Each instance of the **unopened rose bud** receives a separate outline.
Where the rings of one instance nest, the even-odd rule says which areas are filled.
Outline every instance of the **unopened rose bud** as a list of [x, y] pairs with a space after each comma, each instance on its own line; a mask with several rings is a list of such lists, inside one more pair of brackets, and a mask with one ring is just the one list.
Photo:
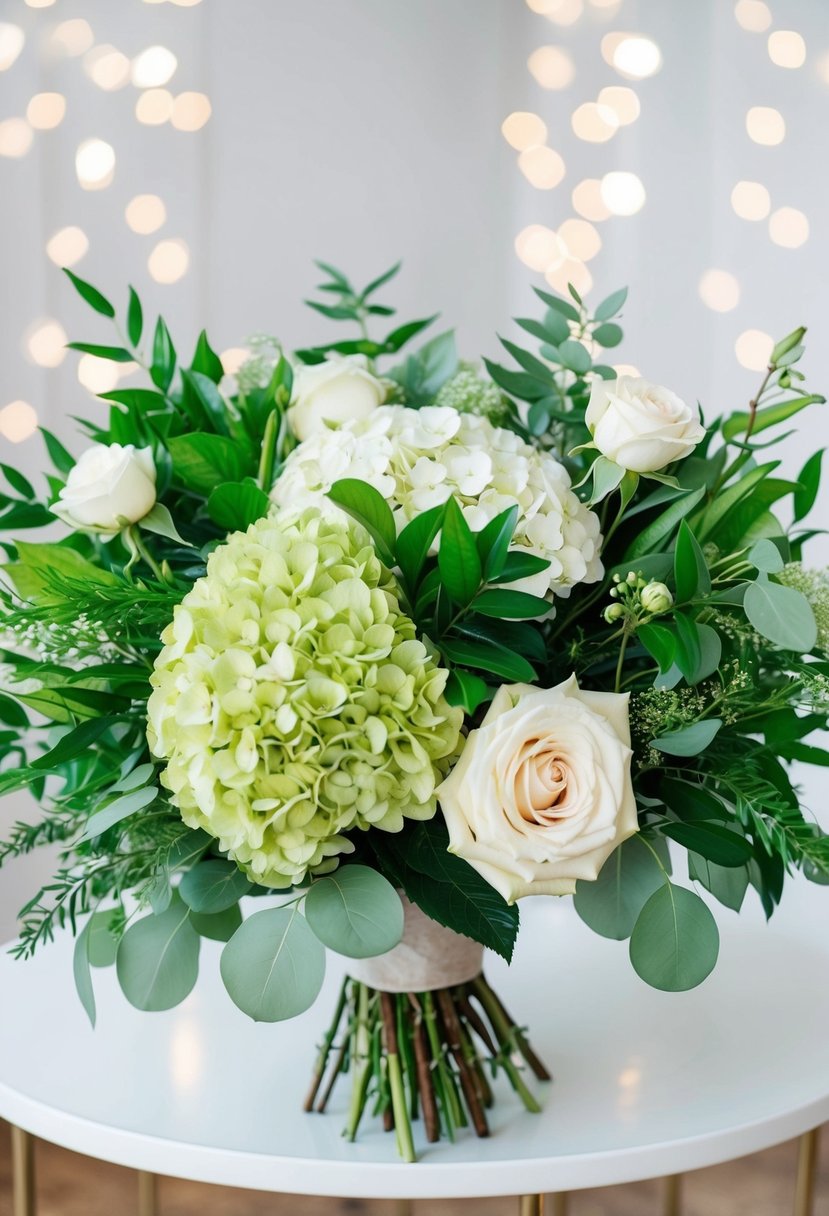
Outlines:
[[623, 605], [618, 602], [608, 605], [604, 611], [604, 619], [608, 624], [612, 624], [619, 620], [625, 613]]
[[666, 612], [673, 604], [673, 597], [669, 589], [663, 582], [651, 582], [642, 589], [640, 599], [642, 606], [648, 613], [655, 614]]

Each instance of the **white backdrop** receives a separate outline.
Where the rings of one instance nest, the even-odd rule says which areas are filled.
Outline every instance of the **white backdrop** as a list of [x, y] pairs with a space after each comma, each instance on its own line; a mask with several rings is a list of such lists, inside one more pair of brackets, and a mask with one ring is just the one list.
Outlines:
[[[638, 174], [647, 196], [638, 214], [595, 222], [603, 247], [588, 265], [596, 298], [625, 282], [631, 286], [624, 345], [613, 355], [715, 412], [749, 398], [759, 376], [738, 364], [734, 343], [748, 329], [778, 337], [801, 321], [813, 327], [806, 368], [816, 388], [829, 388], [826, 282], [829, 224], [825, 130], [829, 100], [829, 13], [824, 0], [740, 0], [741, 21], [769, 27], [755, 33], [739, 25], [732, 0], [532, 0], [532, 9], [518, 0], [117, 0], [0, 0], [0, 409], [20, 399], [34, 407], [42, 423], [71, 438], [71, 416], [101, 409], [78, 381], [76, 355], [49, 369], [34, 363], [27, 343], [46, 320], [58, 320], [71, 338], [110, 340], [107, 324], [82, 306], [44, 251], [50, 236], [68, 225], [81, 227], [90, 249], [74, 268], [122, 304], [129, 280], [152, 310], [161, 308], [185, 350], [205, 323], [218, 350], [239, 345], [250, 332], [265, 329], [293, 346], [320, 338], [327, 324], [298, 305], [316, 282], [311, 259], [322, 256], [364, 279], [403, 256], [404, 273], [389, 295], [406, 317], [441, 310], [468, 353], [493, 352], [512, 315], [532, 311], [531, 285], [545, 282], [516, 257], [515, 237], [530, 224], [556, 230], [575, 213], [570, 195], [580, 181], [620, 170]], [[167, 46], [178, 59], [168, 92], [200, 91], [209, 97], [213, 115], [198, 132], [140, 123], [134, 110], [143, 92], [131, 83], [105, 92], [87, 74], [104, 43], [132, 58], [151, 45]], [[566, 174], [554, 189], [536, 189], [525, 179], [499, 127], [515, 111], [530, 111], [546, 123], [548, 145], [563, 157]], [[572, 112], [608, 85], [632, 87], [641, 103], [641, 116], [604, 143], [578, 139], [571, 125]], [[798, 249], [774, 244], [767, 222], [739, 219], [729, 200], [737, 180], [758, 181], [770, 191], [772, 210], [794, 207], [808, 219], [809, 237]], [[613, 32], [641, 33], [659, 45], [662, 69], [642, 81], [623, 77], [602, 55], [602, 38]], [[103, 190], [82, 190], [75, 168], [75, 150], [90, 137], [107, 141], [116, 154], [113, 182]], [[0, 940], [11, 932], [13, 912], [43, 862], [17, 864], [0, 877]], [[560, 47], [572, 63], [573, 81], [564, 89], [543, 89], [527, 68], [533, 50]], [[184, 241], [190, 262], [179, 282], [159, 285], [148, 273], [148, 258], [160, 240]], [[132, 197], [157, 194], [167, 207], [165, 224], [150, 236], [131, 232], [123, 213]], [[729, 312], [712, 311], [699, 296], [700, 278], [710, 268], [735, 277], [740, 302]], [[776, 146], [757, 145], [746, 132], [746, 112], [753, 106], [776, 107], [785, 122], [785, 139]], [[55, 91], [66, 97], [66, 116], [55, 129], [28, 131], [24, 120], [32, 96]], [[772, 63], [766, 39], [779, 29], [799, 32], [806, 44], [805, 63], [793, 70]], [[38, 437], [13, 444], [0, 433], [0, 458], [32, 473], [42, 464]], [[829, 433], [820, 413], [786, 449], [791, 472]], [[7, 799], [0, 810], [0, 830], [26, 803]], [[12, 432], [15, 411], [0, 414], [0, 431]], [[20, 37], [26, 40], [15, 62], [2, 71]]]

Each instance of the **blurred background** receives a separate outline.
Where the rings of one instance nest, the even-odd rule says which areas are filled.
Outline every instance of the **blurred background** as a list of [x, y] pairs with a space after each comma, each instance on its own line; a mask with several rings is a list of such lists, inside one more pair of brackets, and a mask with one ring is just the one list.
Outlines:
[[[163, 310], [178, 344], [188, 350], [203, 324], [231, 370], [243, 356], [246, 337], [264, 331], [295, 347], [320, 339], [333, 325], [300, 304], [317, 282], [313, 258], [328, 259], [364, 281], [402, 257], [404, 270], [386, 294], [406, 318], [440, 310], [468, 356], [495, 352], [512, 316], [534, 311], [533, 284], [565, 291], [568, 280], [594, 300], [628, 283], [624, 342], [611, 356], [701, 404], [709, 416], [751, 397], [773, 340], [802, 322], [812, 326], [805, 364], [813, 388], [829, 388], [829, 322], [826, 305], [829, 234], [823, 130], [829, 111], [829, 18], [825, 0], [695, 0], [371, 0], [0, 0], [0, 458], [32, 476], [44, 467], [38, 424], [51, 428], [78, 452], [73, 415], [95, 416], [103, 407], [93, 397], [138, 370], [65, 351], [66, 338], [111, 342], [110, 324], [87, 309], [58, 269], [69, 265], [123, 306], [130, 281], [151, 310]], [[0, 880], [0, 941], [13, 933], [15, 910], [51, 861], [39, 856], [10, 866]], [[828, 430], [819, 410], [785, 448], [788, 471], [795, 474]], [[21, 796], [0, 804], [0, 829], [30, 809]]]

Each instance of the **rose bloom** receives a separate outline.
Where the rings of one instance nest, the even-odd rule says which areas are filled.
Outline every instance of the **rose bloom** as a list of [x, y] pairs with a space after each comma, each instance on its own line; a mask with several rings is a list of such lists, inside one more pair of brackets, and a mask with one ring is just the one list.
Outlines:
[[606, 457], [624, 469], [640, 473], [655, 472], [688, 455], [705, 435], [698, 408], [689, 406], [670, 390], [640, 378], [621, 376], [614, 382], [594, 379], [585, 420], [597, 449]]
[[156, 469], [150, 447], [138, 449], [133, 445], [94, 444], [84, 452], [69, 473], [66, 482], [51, 509], [61, 519], [75, 529], [114, 534], [127, 524], [138, 522], [151, 511], [156, 501]]
[[449, 829], [450, 851], [464, 858], [510, 903], [525, 895], [572, 895], [577, 880], [595, 880], [603, 864], [619, 844], [638, 830], [637, 812], [630, 774], [631, 749], [628, 716], [628, 695], [581, 690], [574, 676], [550, 690], [526, 685], [501, 686], [479, 729], [470, 732], [460, 759], [437, 793]]
[[324, 429], [327, 423], [339, 424], [365, 418], [385, 401], [386, 389], [383, 382], [369, 372], [360, 356], [332, 357], [317, 365], [302, 365], [295, 370], [291, 405], [288, 417], [295, 436], [301, 441]]

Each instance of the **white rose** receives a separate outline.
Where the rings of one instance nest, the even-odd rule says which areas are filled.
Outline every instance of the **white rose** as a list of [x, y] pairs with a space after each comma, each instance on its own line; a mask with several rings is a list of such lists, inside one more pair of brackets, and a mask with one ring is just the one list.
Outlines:
[[603, 455], [625, 469], [640, 473], [655, 472], [688, 455], [705, 435], [697, 406], [690, 407], [668, 389], [639, 378], [621, 376], [614, 382], [594, 380], [585, 419], [595, 445]]
[[384, 384], [367, 370], [359, 357], [336, 358], [332, 357], [321, 364], [300, 366], [295, 370], [291, 408], [288, 417], [293, 432], [300, 441], [325, 429], [325, 423], [343, 423], [366, 418], [385, 400], [386, 392]]
[[550, 690], [526, 685], [501, 686], [479, 729], [470, 732], [459, 761], [437, 792], [450, 835], [450, 851], [464, 858], [509, 902], [533, 894], [572, 895], [577, 880], [595, 880], [604, 862], [620, 843], [638, 830], [637, 813], [630, 773], [631, 754], [627, 694], [582, 691], [574, 676]]
[[58, 500], [51, 508], [54, 513], [73, 528], [115, 534], [127, 523], [135, 523], [148, 514], [156, 503], [156, 471], [150, 447], [138, 449], [133, 445], [95, 444], [85, 451], [69, 473], [66, 484], [59, 493]]

